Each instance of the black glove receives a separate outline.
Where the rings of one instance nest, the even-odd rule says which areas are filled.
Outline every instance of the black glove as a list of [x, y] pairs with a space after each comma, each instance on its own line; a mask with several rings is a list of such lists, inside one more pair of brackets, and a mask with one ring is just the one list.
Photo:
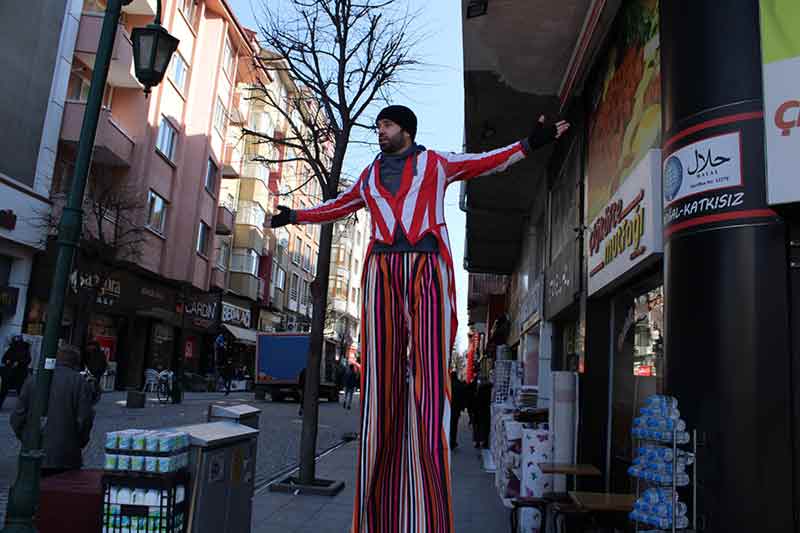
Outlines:
[[270, 227], [275, 228], [281, 227], [289, 224], [293, 222], [294, 217], [292, 216], [294, 213], [290, 208], [283, 206], [278, 205], [277, 208], [279, 213], [272, 215], [270, 223]]
[[555, 123], [545, 123], [543, 116], [536, 124], [527, 139], [530, 150], [533, 151], [554, 141], [557, 137], [557, 128]]

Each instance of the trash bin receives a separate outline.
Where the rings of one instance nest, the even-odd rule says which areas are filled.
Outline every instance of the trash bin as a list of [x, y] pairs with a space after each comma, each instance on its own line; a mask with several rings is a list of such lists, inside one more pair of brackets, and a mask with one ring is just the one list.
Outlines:
[[233, 405], [217, 404], [210, 404], [208, 414], [208, 422], [223, 421], [235, 422], [255, 429], [259, 429], [259, 419], [261, 410], [246, 404]]
[[190, 471], [192, 488], [187, 533], [246, 533], [251, 532], [252, 500], [254, 489], [258, 430], [229, 420], [174, 428], [190, 435]]

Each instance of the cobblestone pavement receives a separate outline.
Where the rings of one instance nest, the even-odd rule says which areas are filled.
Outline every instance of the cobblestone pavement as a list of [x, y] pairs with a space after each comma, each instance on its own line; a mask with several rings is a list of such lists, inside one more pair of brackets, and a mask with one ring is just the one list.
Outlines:
[[[233, 393], [227, 397], [220, 393], [187, 393], [181, 405], [161, 404], [151, 399], [145, 409], [128, 409], [124, 407], [124, 393], [105, 394], [96, 407], [97, 413], [90, 444], [84, 452], [84, 462], [87, 467], [101, 467], [103, 462], [103, 445], [105, 432], [129, 428], [153, 429], [205, 422], [209, 403], [215, 402], [248, 403], [261, 409], [258, 461], [256, 468], [256, 484], [263, 483], [287, 468], [296, 465], [298, 458], [302, 421], [298, 414], [298, 404], [294, 402], [278, 403], [253, 401], [253, 393]], [[9, 397], [0, 413], [0, 525], [5, 513], [8, 489], [15, 476], [19, 443], [9, 426], [9, 416], [15, 404], [15, 397]], [[342, 405], [322, 401], [319, 406], [320, 416], [318, 439], [318, 451], [322, 451], [341, 441], [343, 433], [358, 432], [358, 407], [355, 402], [352, 410], [344, 410]]]

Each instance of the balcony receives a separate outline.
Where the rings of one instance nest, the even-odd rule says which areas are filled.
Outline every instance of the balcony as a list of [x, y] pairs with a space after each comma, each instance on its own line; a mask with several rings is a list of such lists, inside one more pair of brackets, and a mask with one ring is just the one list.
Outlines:
[[224, 290], [228, 288], [226, 280], [227, 272], [216, 267], [212, 269], [211, 286]]
[[240, 148], [239, 143], [232, 144], [228, 143], [225, 147], [225, 152], [224, 163], [222, 171], [224, 177], [228, 177], [235, 178], [241, 176], [242, 162], [244, 156]]
[[[240, 178], [239, 199], [243, 206], [248, 205], [257, 204], [258, 207], [265, 212], [269, 207], [270, 203], [269, 201], [270, 197], [267, 183], [258, 178], [255, 179], [247, 177]], [[261, 218], [260, 211], [253, 214], [253, 220], [256, 224]]]
[[[131, 88], [142, 88], [134, 74], [134, 65], [131, 38], [121, 24], [117, 30], [108, 77], [108, 83], [114, 87]], [[103, 21], [103, 13], [84, 13], [81, 17], [74, 55], [93, 69]]]
[[259, 292], [259, 288], [261, 280], [257, 277], [248, 273], [238, 272], [231, 271], [230, 274], [230, 290], [231, 290], [239, 295], [250, 299], [254, 301], [258, 299]]
[[216, 230], [216, 234], [226, 236], [232, 234], [235, 226], [234, 214], [228, 206], [224, 205], [220, 205], [218, 208]]
[[156, 8], [157, 0], [133, 0], [130, 4], [122, 7], [123, 12], [133, 15], [141, 15], [154, 16], [156, 12]]
[[261, 230], [253, 226], [237, 223], [234, 227], [234, 248], [246, 248], [254, 250], [259, 254], [262, 253], [264, 245], [264, 238]]
[[[110, 110], [102, 109], [99, 118], [95, 142], [93, 161], [99, 164], [111, 166], [130, 166], [133, 149], [135, 144], [133, 140], [114, 120]], [[85, 112], [86, 104], [82, 102], [67, 101], [65, 105], [60, 135], [60, 139], [64, 142], [77, 145]]]

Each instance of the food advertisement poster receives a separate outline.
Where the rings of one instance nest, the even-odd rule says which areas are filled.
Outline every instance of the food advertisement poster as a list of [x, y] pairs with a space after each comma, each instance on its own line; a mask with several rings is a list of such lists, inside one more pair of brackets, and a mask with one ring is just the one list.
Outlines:
[[760, 5], [764, 92], [764, 117], [767, 166], [767, 195], [769, 204], [780, 204], [800, 201], [800, 181], [797, 177], [797, 163], [800, 150], [800, 57], [800, 3], [796, 0], [761, 0]]
[[589, 130], [586, 187], [586, 220], [592, 221], [602, 212], [620, 187], [651, 148], [660, 145], [661, 127], [661, 105], [658, 0], [632, 0], [623, 3], [610, 34], [610, 46], [599, 62], [590, 89], [592, 111], [589, 118]]

